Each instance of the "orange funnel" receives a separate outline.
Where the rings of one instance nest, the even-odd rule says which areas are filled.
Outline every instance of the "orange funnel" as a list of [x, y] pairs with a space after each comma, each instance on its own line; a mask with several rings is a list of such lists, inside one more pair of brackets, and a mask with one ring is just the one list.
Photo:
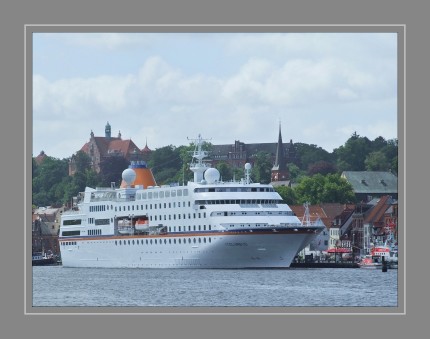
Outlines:
[[[131, 186], [131, 187], [135, 187], [137, 185], [142, 185], [145, 189], [149, 186], [155, 186], [157, 185], [154, 177], [151, 170], [148, 168], [145, 161], [132, 161], [129, 167], [129, 168], [133, 169], [136, 174], [136, 177]], [[122, 180], [121, 184], [121, 188], [125, 188], [126, 184], [124, 180]]]

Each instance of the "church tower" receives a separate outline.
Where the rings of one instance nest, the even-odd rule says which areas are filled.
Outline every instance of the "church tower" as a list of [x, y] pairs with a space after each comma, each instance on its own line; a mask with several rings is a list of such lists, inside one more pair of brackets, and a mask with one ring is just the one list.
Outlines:
[[111, 137], [111, 127], [109, 123], [108, 121], [105, 127], [105, 138], [109, 140]]
[[275, 163], [273, 167], [272, 166], [271, 177], [271, 181], [274, 182], [281, 181], [285, 181], [289, 179], [289, 175], [287, 167], [286, 160], [285, 152], [282, 140], [281, 127], [281, 125], [279, 125], [279, 132], [277, 148], [276, 155]]

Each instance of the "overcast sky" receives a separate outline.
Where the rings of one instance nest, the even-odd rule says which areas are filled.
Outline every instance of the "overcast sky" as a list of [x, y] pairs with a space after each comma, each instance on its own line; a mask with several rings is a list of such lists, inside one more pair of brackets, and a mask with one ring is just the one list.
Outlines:
[[301, 142], [320, 146], [330, 152], [343, 144], [355, 132], [372, 140], [379, 136], [389, 139], [397, 138], [397, 35], [392, 33], [131, 33], [33, 33], [33, 156], [37, 156], [43, 149], [47, 155], [62, 159], [69, 157], [76, 152], [89, 140], [91, 131], [97, 136], [104, 136], [104, 127], [108, 121], [115, 138], [120, 130], [123, 139], [131, 139], [140, 148], [145, 147], [146, 139], [149, 148], [154, 149], [169, 145], [189, 145], [187, 138], [195, 138], [199, 134], [217, 144], [232, 144], [236, 140], [248, 143], [277, 142], [279, 121], [282, 128], [283, 141]]

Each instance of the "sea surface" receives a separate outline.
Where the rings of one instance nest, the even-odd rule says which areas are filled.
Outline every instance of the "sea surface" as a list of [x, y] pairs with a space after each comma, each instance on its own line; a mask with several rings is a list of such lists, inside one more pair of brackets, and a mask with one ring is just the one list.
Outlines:
[[387, 271], [346, 268], [319, 268], [255, 269], [140, 269], [67, 268], [60, 266], [37, 266], [32, 268], [32, 306], [83, 306], [87, 307], [98, 306], [106, 307], [117, 306], [179, 306], [183, 307], [194, 306], [214, 307], [218, 306], [241, 307], [247, 306], [260, 307], [338, 306], [343, 307], [398, 307], [398, 271], [393, 269]]

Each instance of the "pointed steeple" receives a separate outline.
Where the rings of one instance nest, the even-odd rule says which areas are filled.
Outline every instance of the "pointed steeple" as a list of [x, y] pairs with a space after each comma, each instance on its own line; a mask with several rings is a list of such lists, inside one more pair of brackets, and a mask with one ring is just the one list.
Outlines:
[[271, 176], [272, 182], [277, 181], [281, 181], [288, 180], [289, 176], [288, 171], [286, 164], [286, 159], [285, 152], [282, 140], [281, 125], [281, 123], [279, 123], [279, 130], [278, 141], [277, 145], [276, 156], [274, 165], [272, 169], [272, 174]]

